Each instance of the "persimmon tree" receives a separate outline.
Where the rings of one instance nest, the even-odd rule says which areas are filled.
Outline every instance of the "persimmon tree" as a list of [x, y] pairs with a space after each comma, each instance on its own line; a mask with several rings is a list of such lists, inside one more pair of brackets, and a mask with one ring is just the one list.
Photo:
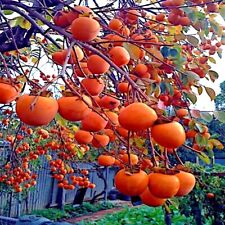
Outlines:
[[[196, 0], [136, 1], [127, 1], [121, 0], [104, 2], [100, 1], [82, 1], [78, 2], [54, 0], [31, 1], [0, 0], [1, 6], [0, 16], [1, 20], [0, 47], [1, 68], [0, 97], [3, 131], [1, 135], [10, 145], [7, 156], [2, 162], [0, 180], [2, 184], [6, 184], [16, 192], [20, 192], [35, 185], [37, 176], [35, 162], [45, 156], [49, 162], [52, 175], [58, 181], [61, 188], [72, 189], [76, 186], [94, 188], [95, 185], [88, 180], [88, 170], [80, 170], [77, 163], [85, 159], [91, 161], [90, 151], [96, 152], [99, 156], [97, 160], [100, 166], [118, 166], [122, 169], [115, 175], [115, 185], [122, 193], [133, 196], [141, 196], [143, 202], [151, 206], [163, 205], [169, 197], [187, 195], [195, 185], [195, 177], [184, 166], [176, 150], [183, 146], [188, 151], [193, 151], [206, 161], [208, 160], [207, 151], [211, 152], [215, 148], [224, 148], [219, 141], [210, 137], [210, 132], [203, 122], [213, 115], [190, 110], [190, 106], [196, 103], [198, 96], [205, 91], [212, 101], [215, 97], [215, 90], [200, 83], [204, 78], [213, 82], [218, 78], [218, 73], [211, 69], [210, 63], [216, 63], [214, 56], [222, 57], [222, 46], [225, 42], [225, 28], [216, 18], [225, 19], [225, 4], [221, 1]], [[172, 165], [168, 158], [168, 154], [174, 154], [177, 160], [177, 165]], [[223, 112], [217, 111], [214, 115], [219, 119], [223, 118]]]

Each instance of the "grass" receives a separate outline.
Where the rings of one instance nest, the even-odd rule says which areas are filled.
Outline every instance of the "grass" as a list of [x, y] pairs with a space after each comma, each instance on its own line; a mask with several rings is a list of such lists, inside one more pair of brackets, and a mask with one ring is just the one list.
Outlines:
[[[117, 212], [113, 214], [107, 215], [98, 220], [94, 221], [82, 221], [78, 224], [80, 225], [129, 225], [160, 225], [165, 225], [164, 218], [164, 213], [162, 207], [154, 208], [146, 206], [141, 206], [139, 207], [132, 207], [134, 208], [127, 207], [119, 212]], [[180, 214], [178, 210], [174, 209], [173, 211], [172, 222], [173, 225], [185, 225], [194, 224], [193, 219], [194, 218], [187, 218], [184, 216]]]
[[78, 217], [92, 213], [102, 210], [109, 209], [117, 207], [117, 205], [113, 203], [109, 202], [100, 202], [93, 204], [88, 203], [90, 202], [85, 202], [81, 205], [77, 206], [74, 207], [71, 203], [70, 205], [65, 205], [63, 210], [58, 209], [54, 208], [45, 209], [41, 210], [35, 210], [30, 214], [42, 216], [54, 221], [59, 221], [67, 218]]

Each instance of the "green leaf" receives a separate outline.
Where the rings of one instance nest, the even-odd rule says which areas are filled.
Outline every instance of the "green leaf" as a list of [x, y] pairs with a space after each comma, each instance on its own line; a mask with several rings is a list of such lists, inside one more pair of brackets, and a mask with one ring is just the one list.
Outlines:
[[221, 16], [224, 20], [225, 22], [225, 5], [221, 5], [219, 9], [219, 12]]
[[10, 15], [14, 13], [13, 11], [9, 10], [3, 10], [3, 14], [6, 15]]
[[56, 122], [60, 125], [62, 126], [66, 126], [68, 121], [66, 120], [62, 117], [61, 117], [59, 113], [57, 113], [55, 117]]
[[210, 159], [205, 153], [201, 152], [201, 154], [197, 154], [200, 159], [207, 164], [210, 164]]
[[211, 88], [209, 87], [204, 86], [205, 89], [207, 93], [211, 100], [212, 101], [215, 99], [216, 95], [215, 91]]
[[206, 147], [208, 143], [208, 139], [204, 137], [200, 134], [198, 134], [200, 133], [196, 134], [195, 139], [196, 143], [201, 147]]
[[201, 112], [200, 115], [201, 118], [207, 122], [211, 122], [213, 119], [213, 117], [210, 113], [206, 112]]
[[197, 98], [195, 94], [191, 93], [185, 93], [187, 98], [194, 104], [197, 102]]
[[211, 18], [210, 21], [210, 25], [214, 32], [215, 33], [219, 36], [221, 36], [223, 31], [223, 28], [222, 27], [218, 22]]
[[83, 154], [78, 147], [77, 149], [76, 147], [77, 153], [77, 155], [79, 159], [82, 159], [83, 158]]
[[[201, 134], [203, 132], [204, 130], [205, 129], [203, 125], [199, 123], [196, 123], [195, 125]], [[199, 116], [200, 116], [200, 115], [199, 114]]]
[[195, 47], [197, 47], [199, 44], [199, 40], [195, 37], [191, 35], [186, 35], [186, 37], [189, 43], [190, 43]]
[[20, 16], [18, 17], [14, 18], [16, 19], [11, 20], [10, 24], [12, 27], [16, 26], [20, 26], [22, 28], [27, 30], [30, 29], [31, 25], [31, 23], [27, 20]]
[[218, 79], [219, 76], [217, 72], [212, 70], [209, 70], [208, 73], [212, 82], [213, 82], [217, 79]]
[[170, 95], [174, 95], [174, 89], [172, 85], [170, 83], [166, 82], [165, 83], [166, 89], [167, 89]]
[[191, 81], [199, 81], [200, 79], [199, 75], [194, 72], [190, 71], [186, 71], [185, 74], [186, 75], [187, 75], [188, 80]]
[[218, 120], [223, 123], [225, 123], [225, 112], [223, 111], [215, 111], [214, 114], [217, 120]]

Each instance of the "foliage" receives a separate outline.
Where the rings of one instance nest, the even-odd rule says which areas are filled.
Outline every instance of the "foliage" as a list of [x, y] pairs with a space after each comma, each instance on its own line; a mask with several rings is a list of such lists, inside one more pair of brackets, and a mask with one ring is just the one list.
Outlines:
[[100, 211], [101, 210], [111, 209], [112, 208], [117, 207], [117, 205], [113, 203], [109, 202], [98, 202], [94, 204], [92, 204], [88, 202], [83, 202], [83, 204], [78, 206], [66, 205], [64, 208], [65, 211], [70, 214], [71, 217], [77, 217], [88, 214]]
[[113, 203], [109, 202], [98, 202], [95, 204], [91, 204], [88, 202], [84, 202], [83, 204], [78, 206], [74, 206], [70, 204], [69, 205], [65, 205], [63, 210], [54, 208], [45, 209], [41, 210], [35, 210], [30, 214], [42, 216], [54, 221], [62, 220], [66, 218], [77, 217], [85, 215], [96, 212], [101, 210], [110, 209], [116, 207], [117, 207], [117, 205]]
[[64, 210], [57, 209], [53, 208], [48, 208], [50, 209], [36, 210], [32, 211], [32, 214], [35, 215], [36, 215], [48, 218], [49, 219], [55, 221], [70, 217], [70, 214], [68, 213]]
[[221, 93], [216, 96], [215, 101], [215, 105], [217, 110], [225, 110], [225, 103], [224, 105], [225, 99], [225, 81], [224, 81], [220, 84], [221, 92]]
[[[108, 225], [112, 224], [119, 225], [123, 224], [144, 225], [150, 224], [155, 225], [164, 225], [165, 223], [163, 219], [164, 218], [164, 214], [162, 208], [153, 208], [146, 206], [142, 206], [138, 207], [130, 208], [128, 207], [121, 211], [108, 215], [107, 215], [100, 219], [92, 222], [84, 221], [78, 224], [83, 225], [89, 225], [93, 224], [98, 225]], [[172, 224], [175, 225], [184, 225], [193, 224], [193, 221], [191, 217], [190, 218], [186, 218], [185, 216], [180, 215], [178, 211], [174, 209], [174, 213], [172, 217]]]
[[[225, 177], [224, 175], [225, 167], [217, 164], [212, 167], [205, 167], [195, 164], [187, 164], [192, 169], [193, 173], [197, 174], [197, 182], [195, 187], [192, 192], [188, 195], [178, 199], [180, 212], [186, 216], [193, 216], [198, 224], [202, 223], [202, 224], [206, 224], [207, 220], [212, 222], [209, 224], [217, 225], [224, 225], [225, 216], [225, 197], [224, 199], [225, 192], [224, 188], [225, 184]], [[219, 174], [223, 174], [223, 176], [219, 176]]]

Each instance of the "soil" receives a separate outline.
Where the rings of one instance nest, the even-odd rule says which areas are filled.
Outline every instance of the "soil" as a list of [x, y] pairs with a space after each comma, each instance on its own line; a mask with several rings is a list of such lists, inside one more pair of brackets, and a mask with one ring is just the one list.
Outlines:
[[79, 217], [71, 218], [70, 218], [65, 221], [69, 223], [75, 224], [83, 220], [93, 221], [99, 219], [103, 217], [107, 214], [111, 214], [115, 212], [120, 211], [124, 209], [124, 206], [132, 206], [132, 204], [130, 202], [122, 201], [118, 203], [119, 207], [117, 207], [110, 209], [103, 210], [93, 213]]

